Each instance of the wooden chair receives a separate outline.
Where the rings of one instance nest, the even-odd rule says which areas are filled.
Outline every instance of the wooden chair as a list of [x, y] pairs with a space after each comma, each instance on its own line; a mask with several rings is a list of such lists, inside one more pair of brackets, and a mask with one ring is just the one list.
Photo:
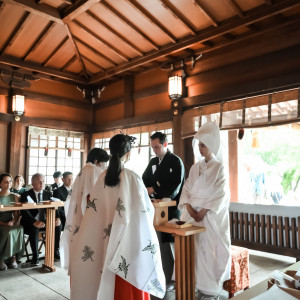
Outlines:
[[[45, 247], [46, 237], [46, 232], [44, 231], [40, 231], [38, 236], [40, 244], [38, 249], [38, 253], [40, 254], [43, 246]], [[25, 245], [25, 255], [27, 259], [27, 261], [30, 261], [30, 256], [32, 256], [32, 253], [29, 253], [27, 247], [28, 249], [29, 241], [29, 235], [25, 234], [24, 233]]]

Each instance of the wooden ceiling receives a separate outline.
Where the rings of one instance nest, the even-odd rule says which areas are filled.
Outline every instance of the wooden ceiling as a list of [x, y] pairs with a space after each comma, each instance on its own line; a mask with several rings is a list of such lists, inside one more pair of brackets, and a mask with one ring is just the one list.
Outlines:
[[0, 2], [0, 67], [2, 75], [12, 74], [13, 70], [24, 70], [28, 79], [41, 78], [70, 81], [83, 84], [95, 84], [117, 80], [128, 74], [135, 74], [155, 68], [169, 66], [173, 61], [188, 60], [194, 62], [203, 53], [245, 40], [254, 36], [261, 32], [274, 32], [287, 25], [299, 26], [300, 14], [300, 0], [276, 1], [272, 0], [100, 0], [4, 0]]

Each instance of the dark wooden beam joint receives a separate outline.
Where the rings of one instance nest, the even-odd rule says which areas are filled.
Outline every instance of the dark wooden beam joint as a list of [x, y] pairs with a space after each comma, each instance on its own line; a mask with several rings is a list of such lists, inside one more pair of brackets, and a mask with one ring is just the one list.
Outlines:
[[83, 98], [87, 100], [88, 102], [92, 104], [96, 104], [96, 99], [100, 99], [101, 93], [105, 88], [105, 86], [101, 83], [97, 85], [78, 85], [77, 88], [82, 92], [83, 96]]

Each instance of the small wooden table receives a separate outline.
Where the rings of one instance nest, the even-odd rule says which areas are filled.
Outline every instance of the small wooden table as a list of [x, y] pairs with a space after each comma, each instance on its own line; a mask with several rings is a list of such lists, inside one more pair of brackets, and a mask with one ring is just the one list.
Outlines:
[[167, 227], [162, 225], [160, 226], [155, 226], [155, 230], [159, 231], [172, 234], [175, 238], [175, 278], [176, 300], [195, 300], [195, 272], [194, 249], [194, 235], [203, 232], [207, 229], [205, 227], [201, 227], [193, 226], [179, 229], [175, 228]]
[[53, 272], [56, 270], [54, 266], [54, 254], [55, 232], [55, 210], [65, 205], [62, 201], [56, 201], [49, 204], [24, 203], [23, 202], [22, 206], [6, 205], [0, 205], [0, 212], [8, 211], [25, 210], [44, 208], [46, 209], [46, 234], [45, 255], [45, 263], [41, 266]]

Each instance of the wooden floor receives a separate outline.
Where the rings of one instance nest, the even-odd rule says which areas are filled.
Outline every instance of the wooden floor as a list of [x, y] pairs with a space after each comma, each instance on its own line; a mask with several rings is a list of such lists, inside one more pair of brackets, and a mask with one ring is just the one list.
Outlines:
[[[31, 299], [55, 300], [70, 299], [69, 278], [66, 271], [60, 268], [59, 261], [55, 261], [56, 272], [49, 272], [39, 267], [33, 267], [27, 263], [21, 263], [17, 269], [10, 269], [4, 272], [0, 272], [0, 300], [33, 300]], [[260, 252], [250, 250], [250, 286], [252, 286], [267, 278], [272, 271], [276, 269], [282, 269], [294, 263], [297, 261], [293, 258]], [[167, 300], [175, 300], [175, 291], [168, 291], [164, 299]], [[227, 299], [228, 293], [224, 291], [219, 300]], [[43, 262], [42, 260], [40, 267]]]

